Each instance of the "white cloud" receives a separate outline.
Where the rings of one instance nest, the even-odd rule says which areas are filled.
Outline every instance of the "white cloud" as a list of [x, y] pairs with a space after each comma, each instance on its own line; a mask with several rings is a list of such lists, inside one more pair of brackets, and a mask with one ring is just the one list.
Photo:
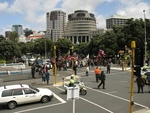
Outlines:
[[117, 12], [118, 14], [123, 15], [130, 18], [143, 18], [143, 10], [145, 10], [146, 16], [149, 17], [150, 17], [150, 13], [149, 10], [150, 12], [150, 7], [147, 3], [141, 2], [138, 3], [130, 5], [132, 4], [129, 4], [125, 6], [126, 7], [120, 8]]
[[0, 3], [0, 12], [5, 11], [7, 9], [8, 5], [8, 3], [6, 2], [2, 3]]
[[96, 18], [97, 24], [97, 28], [106, 28], [106, 20], [103, 15], [98, 15]]
[[73, 0], [75, 1], [71, 0], [64, 0], [63, 4], [62, 5], [62, 9], [69, 14], [74, 12], [76, 10], [87, 10], [89, 12], [95, 12], [96, 7], [101, 3], [105, 0], [94, 0], [94, 3], [93, 0], [85, 0], [87, 1], [81, 0]]

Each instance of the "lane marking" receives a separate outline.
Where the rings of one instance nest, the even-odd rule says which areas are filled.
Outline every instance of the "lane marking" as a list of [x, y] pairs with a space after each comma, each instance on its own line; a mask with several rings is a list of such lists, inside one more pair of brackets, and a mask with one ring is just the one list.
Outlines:
[[53, 92], [54, 97], [58, 99], [61, 103], [58, 103], [50, 105], [43, 106], [29, 109], [24, 110], [15, 112], [13, 113], [20, 113], [27, 112], [40, 109], [54, 106], [62, 104], [67, 103], [67, 102], [54, 93]]
[[67, 102], [54, 93], [53, 93], [55, 98], [56, 98], [62, 103], [67, 103]]
[[[95, 103], [86, 99], [82, 97], [79, 97], [79, 99], [81, 99], [85, 101], [98, 107], [110, 113], [115, 113], [111, 111]], [[64, 89], [57, 87], [56, 88], [62, 91], [66, 91]]]
[[128, 81], [120, 81], [118, 82], [124, 83], [128, 83]]
[[110, 112], [108, 113], [113, 113], [113, 112], [97, 104], [93, 102], [83, 98], [84, 97], [81, 97], [79, 98], [83, 100], [96, 106], [103, 109], [104, 110]]
[[106, 92], [108, 93], [112, 93], [110, 94], [114, 93], [117, 93], [117, 91], [113, 91], [111, 92]]
[[44, 106], [34, 108], [30, 109], [28, 109], [20, 111], [14, 112], [15, 113], [20, 113], [27, 112], [35, 110], [41, 109], [54, 106], [64, 104], [62, 103], [59, 103], [55, 104]]
[[[96, 90], [92, 88], [85, 86], [86, 88], [97, 92], [103, 93], [103, 94], [111, 96], [119, 99], [122, 100], [129, 102], [131, 101], [124, 98], [110, 94], [111, 93], [107, 93], [102, 91]], [[134, 104], [138, 105], [146, 109], [149, 109], [149, 107], [143, 105], [138, 103], [134, 102]]]

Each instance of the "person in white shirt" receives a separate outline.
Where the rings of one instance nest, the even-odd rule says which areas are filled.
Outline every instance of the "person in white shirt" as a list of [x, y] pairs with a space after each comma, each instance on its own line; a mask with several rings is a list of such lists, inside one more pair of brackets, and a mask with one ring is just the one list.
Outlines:
[[89, 76], [89, 66], [87, 64], [86, 69], [86, 76]]

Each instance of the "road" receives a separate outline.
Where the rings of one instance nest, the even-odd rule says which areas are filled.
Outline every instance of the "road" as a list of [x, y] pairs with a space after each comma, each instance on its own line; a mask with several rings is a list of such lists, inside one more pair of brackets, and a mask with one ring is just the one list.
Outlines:
[[[82, 68], [78, 70], [78, 74], [84, 82], [88, 92], [87, 95], [83, 96], [81, 96], [81, 94], [79, 99], [75, 100], [75, 113], [93, 113], [91, 112], [98, 113], [129, 113], [130, 105], [130, 87], [131, 73], [130, 71], [112, 70], [110, 74], [106, 74], [106, 89], [97, 89], [98, 83], [96, 83], [95, 76], [93, 72], [93, 69], [91, 69], [88, 77], [85, 76], [85, 70], [86, 69]], [[49, 102], [45, 104], [39, 103], [35, 103], [28, 105], [22, 105], [17, 107], [16, 109], [10, 110], [3, 108], [0, 109], [2, 113], [73, 113], [73, 101], [71, 100], [67, 101], [67, 96], [64, 92], [64, 88], [61, 86], [52, 86], [42, 85], [42, 87], [45, 87], [51, 89], [54, 93], [54, 97], [51, 102]], [[144, 93], [137, 93], [137, 87], [135, 82], [134, 84], [134, 88], [133, 97], [134, 103], [133, 107], [133, 111], [136, 111], [142, 109], [146, 109], [150, 108], [150, 102], [148, 98], [149, 98], [148, 86], [144, 86]], [[106, 71], [105, 67], [103, 67], [102, 70]], [[35, 87], [39, 87], [37, 86], [35, 85]]]

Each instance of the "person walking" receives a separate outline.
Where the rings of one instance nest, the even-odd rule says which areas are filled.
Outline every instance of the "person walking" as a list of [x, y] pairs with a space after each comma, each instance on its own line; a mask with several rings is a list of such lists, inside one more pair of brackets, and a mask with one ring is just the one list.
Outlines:
[[35, 67], [34, 63], [31, 67], [31, 70], [32, 78], [36, 79], [35, 78], [35, 73], [36, 70]]
[[96, 67], [94, 71], [95, 72], [96, 82], [98, 83], [99, 82], [99, 78], [101, 71], [101, 69], [97, 67]]
[[105, 84], [106, 76], [103, 70], [101, 73], [100, 80], [101, 80], [100, 84], [96, 87], [100, 88], [101, 85], [103, 85], [103, 89], [105, 89]]
[[41, 71], [42, 75], [42, 83], [45, 84], [45, 78], [46, 68], [44, 67], [42, 67], [42, 73]]
[[143, 94], [144, 81], [142, 77], [140, 75], [139, 78], [138, 76], [136, 80], [138, 88], [138, 93], [140, 93], [140, 89], [141, 90]]
[[47, 83], [47, 86], [49, 84], [49, 80], [50, 72], [49, 74], [48, 70], [46, 70], [45, 75], [45, 79]]
[[107, 73], [110, 73], [110, 63], [108, 63], [107, 66]]
[[86, 71], [86, 76], [89, 76], [89, 66], [87, 64]]
[[74, 74], [77, 75], [77, 65], [74, 64], [73, 66]]

